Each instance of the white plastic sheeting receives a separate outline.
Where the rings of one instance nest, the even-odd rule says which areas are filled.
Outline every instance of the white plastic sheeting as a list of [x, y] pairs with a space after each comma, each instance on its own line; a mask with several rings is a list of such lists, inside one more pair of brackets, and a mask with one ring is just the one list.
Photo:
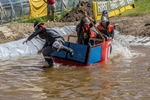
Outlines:
[[[34, 38], [30, 41], [26, 42], [28, 43], [23, 44], [23, 41], [27, 40], [25, 39], [27, 38], [19, 40], [3, 44], [0, 45], [0, 59], [6, 59], [16, 57], [22, 56], [26, 56], [36, 54], [38, 53], [36, 52], [42, 48], [44, 44], [44, 40], [41, 39], [37, 37], [36, 39], [36, 37]], [[59, 32], [62, 36], [71, 34], [75, 33], [75, 26], [64, 26], [66, 27], [58, 28], [59, 27], [52, 28], [55, 30]]]

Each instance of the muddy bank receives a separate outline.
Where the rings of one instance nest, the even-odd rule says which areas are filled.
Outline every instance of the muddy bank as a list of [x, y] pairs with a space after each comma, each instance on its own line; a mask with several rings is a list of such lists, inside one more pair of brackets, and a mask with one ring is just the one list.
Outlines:
[[[118, 23], [120, 28], [120, 32], [123, 34], [127, 35], [140, 36], [150, 36], [150, 25], [146, 26], [144, 25], [146, 24], [150, 24], [150, 14], [145, 14], [147, 15], [130, 16], [126, 17], [119, 16], [110, 18], [110, 22], [113, 24], [114, 24]], [[31, 34], [33, 31], [33, 23], [9, 23], [11, 24], [1, 25], [0, 28], [0, 43], [5, 43], [11, 41], [17, 40], [23, 38], [28, 34]], [[49, 22], [45, 24], [49, 27], [60, 27], [72, 25], [77, 25], [78, 22]]]
[[124, 17], [120, 16], [116, 17], [110, 19], [113, 24], [118, 23], [120, 27], [121, 30], [120, 31], [121, 33], [126, 35], [141, 36], [150, 36], [150, 25], [145, 26], [147, 25], [145, 24], [150, 24], [150, 14], [147, 14], [145, 15], [132, 16]]
[[90, 15], [92, 18], [93, 16], [93, 7], [92, 3], [88, 2], [81, 1], [83, 2], [79, 2], [79, 4], [68, 13], [59, 21], [62, 22], [71, 22], [80, 21], [83, 16], [83, 12], [81, 8], [82, 6], [85, 10], [86, 8], [86, 10], [89, 16]]

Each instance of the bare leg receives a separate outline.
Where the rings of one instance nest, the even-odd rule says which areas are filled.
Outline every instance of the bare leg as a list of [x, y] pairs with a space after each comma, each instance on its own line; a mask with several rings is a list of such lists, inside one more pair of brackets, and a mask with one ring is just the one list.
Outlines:
[[56, 22], [55, 21], [55, 16], [54, 15], [55, 11], [52, 11], [52, 21]]
[[48, 10], [47, 16], [47, 20], [50, 21], [50, 12]]
[[50, 8], [48, 4], [47, 7], [47, 21], [50, 21]]

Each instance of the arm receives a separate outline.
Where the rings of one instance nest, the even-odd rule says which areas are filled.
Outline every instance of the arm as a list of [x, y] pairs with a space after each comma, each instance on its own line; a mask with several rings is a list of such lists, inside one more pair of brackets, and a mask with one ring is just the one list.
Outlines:
[[109, 32], [109, 36], [112, 40], [114, 36], [114, 32], [115, 26], [114, 25], [109, 25], [109, 27], [111, 31]]
[[27, 40], [29, 41], [40, 33], [43, 29], [42, 27], [38, 27], [40, 28], [34, 32], [32, 32], [34, 33], [30, 35]]
[[27, 39], [27, 40], [24, 41], [23, 44], [26, 42], [30, 41], [32, 39], [40, 33], [43, 29], [41, 26], [39, 29], [34, 32], [32, 32], [34, 33], [30, 35]]
[[48, 46], [48, 42], [46, 41], [43, 47], [43, 49]]
[[112, 30], [110, 34], [110, 36], [113, 40], [114, 36], [114, 30]]
[[46, 41], [42, 49], [41, 48], [38, 52], [39, 55], [42, 51], [43, 52], [44, 49], [46, 49], [44, 48], [48, 46], [48, 42]]

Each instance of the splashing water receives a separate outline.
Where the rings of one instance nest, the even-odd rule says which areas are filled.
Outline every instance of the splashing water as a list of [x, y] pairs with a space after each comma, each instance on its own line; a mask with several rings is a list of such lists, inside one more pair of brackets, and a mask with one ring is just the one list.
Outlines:
[[130, 59], [136, 57], [140, 54], [142, 53], [137, 53], [130, 49], [132, 48], [129, 47], [133, 46], [137, 46], [140, 45], [148, 47], [150, 47], [149, 44], [150, 46], [150, 37], [141, 37], [143, 36], [136, 37], [129, 35], [124, 35], [119, 34], [115, 35], [115, 36], [112, 42], [112, 52], [110, 57], [112, 60], [112, 58], [121, 56], [122, 57], [125, 59]]
[[131, 49], [130, 51], [129, 43], [124, 39], [126, 38], [120, 38], [120, 36], [118, 35], [116, 36], [115, 36], [112, 42], [112, 52], [110, 57], [113, 58], [117, 56], [122, 56], [126, 58], [131, 58], [132, 56]]

